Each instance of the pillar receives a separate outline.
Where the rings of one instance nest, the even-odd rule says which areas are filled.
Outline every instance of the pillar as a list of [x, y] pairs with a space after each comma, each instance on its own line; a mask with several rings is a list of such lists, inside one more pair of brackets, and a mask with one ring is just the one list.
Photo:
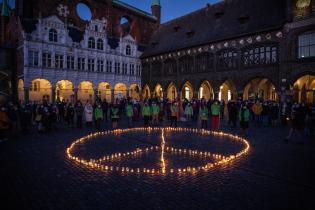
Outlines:
[[115, 91], [113, 88], [111, 91], [111, 102], [114, 103], [115, 103]]
[[56, 95], [56, 87], [54, 86], [52, 86], [52, 91], [51, 98], [52, 96], [51, 101], [51, 103], [55, 103]]
[[126, 92], [126, 97], [129, 98], [130, 96], [130, 89], [127, 89]]
[[29, 102], [29, 87], [24, 87], [24, 102], [27, 103]]
[[193, 98], [198, 99], [199, 97], [199, 92], [198, 91], [194, 91], [193, 94]]
[[78, 100], [78, 88], [74, 88], [74, 101], [77, 102]]
[[96, 89], [93, 89], [94, 93], [94, 101], [98, 100], [98, 89], [94, 88]]
[[238, 96], [237, 95], [237, 100], [243, 100], [243, 95], [244, 93], [242, 89], [241, 91], [239, 91], [237, 92]]

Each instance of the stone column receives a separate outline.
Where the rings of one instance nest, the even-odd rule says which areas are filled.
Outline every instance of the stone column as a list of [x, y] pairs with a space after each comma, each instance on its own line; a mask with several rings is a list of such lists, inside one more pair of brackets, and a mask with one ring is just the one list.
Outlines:
[[98, 89], [94, 88], [96, 89], [93, 89], [94, 93], [94, 100], [95, 102], [98, 98]]
[[244, 94], [243, 90], [241, 90], [237, 92], [238, 96], [237, 97], [237, 101], [239, 99], [243, 100], [243, 94]]
[[194, 91], [193, 94], [193, 98], [198, 99], [199, 97], [199, 92], [198, 91]]
[[111, 103], [115, 103], [115, 91], [113, 88], [111, 91]]
[[75, 104], [78, 100], [78, 88], [74, 88], [74, 98]]
[[51, 99], [51, 103], [55, 103], [56, 93], [56, 87], [54, 86], [52, 86], [52, 90]]
[[29, 102], [29, 87], [24, 87], [24, 102], [27, 103]]

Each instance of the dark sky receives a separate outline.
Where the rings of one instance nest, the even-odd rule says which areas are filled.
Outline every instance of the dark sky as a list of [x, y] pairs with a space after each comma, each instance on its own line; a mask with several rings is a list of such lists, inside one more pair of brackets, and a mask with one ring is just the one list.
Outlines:
[[[170, 20], [201, 8], [206, 6], [207, 3], [215, 3], [222, 0], [159, 0], [161, 1], [162, 11], [162, 22], [165, 22]], [[146, 11], [151, 13], [151, 4], [153, 0], [120, 0], [129, 4]], [[10, 5], [13, 6], [14, 4], [14, 0], [9, 0]], [[3, 1], [1, 0], [0, 0], [1, 3]]]

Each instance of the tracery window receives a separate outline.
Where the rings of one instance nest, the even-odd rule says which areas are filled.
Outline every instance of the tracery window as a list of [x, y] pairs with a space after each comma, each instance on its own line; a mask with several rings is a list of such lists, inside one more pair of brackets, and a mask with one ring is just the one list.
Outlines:
[[162, 63], [160, 62], [154, 62], [153, 64], [152, 62], [151, 72], [152, 70], [152, 75], [153, 77], [157, 77], [162, 75]]
[[223, 70], [225, 70], [234, 69], [238, 67], [238, 53], [234, 50], [225, 50], [218, 53], [218, 69]]
[[196, 71], [199, 72], [208, 72], [212, 70], [214, 66], [214, 55], [211, 53], [204, 53], [197, 55], [196, 60]]
[[191, 73], [193, 70], [193, 57], [191, 56], [185, 56], [179, 59], [179, 69], [180, 73]]
[[165, 61], [164, 68], [164, 74], [167, 75], [176, 75], [177, 71], [177, 67], [176, 60], [172, 60], [174, 59]]
[[298, 57], [300, 58], [315, 57], [315, 33], [314, 31], [312, 32], [308, 32], [299, 36], [298, 39]]
[[130, 45], [127, 45], [126, 48], [126, 55], [131, 55], [131, 49]]
[[247, 48], [243, 50], [242, 55], [242, 65], [245, 67], [259, 66], [262, 65], [274, 64], [278, 62], [278, 51], [277, 46], [273, 45], [269, 45], [271, 46], [259, 46]]

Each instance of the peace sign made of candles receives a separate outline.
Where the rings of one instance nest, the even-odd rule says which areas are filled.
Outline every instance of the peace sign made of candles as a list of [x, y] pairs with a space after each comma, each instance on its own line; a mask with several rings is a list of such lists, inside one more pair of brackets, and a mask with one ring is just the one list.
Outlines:
[[[227, 164], [247, 154], [250, 149], [250, 145], [247, 139], [232, 134], [221, 132], [210, 131], [202, 129], [182, 128], [154, 128], [148, 127], [150, 128], [134, 128], [110, 130], [107, 131], [90, 134], [75, 141], [66, 150], [67, 157], [79, 164], [87, 167], [104, 171], [114, 171], [123, 173], [154, 174], [161, 174], [176, 173], [180, 174], [193, 173], [191, 174], [208, 170], [218, 166]], [[161, 131], [161, 142], [160, 146], [153, 146], [142, 148], [137, 148], [132, 151], [121, 153], [115, 153], [104, 156], [98, 159], [92, 159], [86, 160], [72, 154], [77, 146], [102, 136], [111, 135], [118, 135], [133, 132], [155, 132], [157, 131]], [[165, 132], [187, 132], [196, 134], [200, 134], [203, 136], [223, 137], [242, 144], [243, 145], [243, 149], [237, 153], [226, 156], [219, 154], [214, 154], [208, 151], [204, 151], [178, 148], [166, 146], [165, 137]], [[160, 168], [142, 168], [122, 167], [110, 165], [109, 162], [125, 158], [138, 156], [144, 153], [155, 152], [160, 151]], [[165, 153], [169, 153], [179, 155], [187, 155], [195, 157], [206, 158], [212, 159], [212, 161], [201, 166], [195, 167], [173, 168], [167, 168], [166, 162], [164, 157]]]

